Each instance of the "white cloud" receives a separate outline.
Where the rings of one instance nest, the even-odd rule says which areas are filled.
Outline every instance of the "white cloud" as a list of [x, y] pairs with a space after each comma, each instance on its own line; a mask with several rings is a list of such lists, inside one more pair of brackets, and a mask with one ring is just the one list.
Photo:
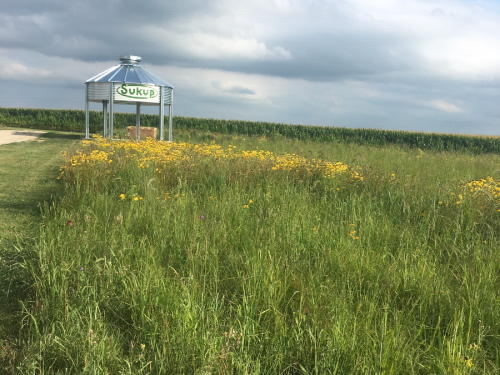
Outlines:
[[439, 110], [450, 113], [460, 113], [464, 112], [462, 109], [453, 104], [443, 100], [433, 100], [426, 103], [427, 104], [431, 107], [432, 107]]
[[263, 60], [286, 60], [291, 58], [291, 53], [281, 46], [269, 47], [263, 42], [259, 41], [254, 37], [249, 36], [227, 35], [218, 35], [213, 33], [199, 32], [176, 32], [156, 27], [147, 27], [145, 31], [145, 35], [149, 35], [161, 45], [167, 43], [169, 47], [179, 54], [191, 59], [225, 60], [232, 59]]
[[178, 40], [182, 45], [184, 50], [193, 57], [204, 59], [244, 59], [259, 60], [282, 59], [290, 59], [292, 54], [281, 47], [268, 48], [265, 43], [259, 42], [254, 38], [230, 37], [223, 37], [216, 35], [196, 33], [178, 36]]
[[[484, 80], [500, 78], [500, 14], [488, 10], [478, 6], [482, 2], [465, 2], [454, 0], [431, 1], [415, 0], [352, 0], [349, 16], [356, 20], [352, 27], [361, 31], [382, 37], [389, 35], [397, 36], [399, 43], [395, 45], [381, 39], [381, 47], [386, 46], [393, 56], [402, 57], [411, 65], [414, 72], [426, 71], [435, 76], [457, 80]], [[366, 14], [371, 16], [372, 21], [367, 21]]]
[[53, 76], [53, 72], [49, 70], [38, 68], [30, 67], [25, 65], [18, 61], [9, 59], [4, 59], [0, 73], [0, 79], [19, 81], [38, 81], [45, 78]]
[[45, 83], [66, 85], [83, 84], [86, 80], [107, 69], [119, 63], [117, 55], [115, 61], [99, 62], [90, 62], [61, 57], [51, 56], [45, 56], [40, 53], [26, 50], [12, 50], [4, 48], [0, 48], [0, 60], [4, 61], [0, 73], [0, 79], [11, 80], [45, 82]]
[[212, 86], [224, 93], [232, 95], [257, 95], [256, 91], [247, 86], [243, 85], [239, 83], [223, 81], [212, 81]]
[[[466, 36], [459, 38], [450, 38], [434, 41], [430, 41], [422, 48], [422, 57], [426, 60], [430, 70], [437, 75], [459, 80], [487, 80], [500, 78], [500, 37], [496, 36], [491, 36], [486, 34], [481, 35], [471, 36]], [[496, 31], [496, 35], [500, 35], [500, 25]]]

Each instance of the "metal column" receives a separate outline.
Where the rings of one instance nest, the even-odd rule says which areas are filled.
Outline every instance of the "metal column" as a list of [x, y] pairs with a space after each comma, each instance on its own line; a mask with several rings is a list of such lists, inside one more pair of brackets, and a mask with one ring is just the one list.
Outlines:
[[140, 140], [140, 110], [141, 104], [142, 103], [138, 102], [136, 104], [136, 139], [139, 140]]
[[88, 92], [88, 84], [86, 84], [85, 97], [85, 139], [89, 139], [89, 111]]
[[160, 102], [159, 107], [160, 131], [160, 140], [163, 141], [164, 139], [164, 87], [160, 87]]
[[106, 138], [107, 136], [108, 131], [107, 112], [107, 100], [103, 100], [103, 137]]
[[109, 136], [112, 141], [113, 137], [113, 133], [114, 117], [114, 100], [113, 96], [114, 92], [114, 83], [110, 83], [110, 104], [109, 123]]
[[172, 120], [173, 112], [173, 90], [172, 88], [171, 94], [171, 98], [169, 108], [169, 142], [171, 142], [173, 141], [172, 136], [172, 124], [173, 118]]

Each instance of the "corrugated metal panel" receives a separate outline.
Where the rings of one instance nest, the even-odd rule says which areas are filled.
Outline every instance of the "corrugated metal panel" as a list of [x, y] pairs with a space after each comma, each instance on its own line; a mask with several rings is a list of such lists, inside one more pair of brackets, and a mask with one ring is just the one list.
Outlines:
[[102, 72], [95, 76], [87, 80], [86, 82], [108, 82], [108, 80], [113, 74], [114, 76], [114, 71], [119, 68], [119, 65], [112, 67], [103, 72]]
[[154, 85], [154, 82], [147, 82], [152, 80], [141, 80], [136, 68], [135, 66], [129, 65], [127, 70], [127, 74], [125, 80], [125, 82], [130, 83], [145, 84], [149, 84], [153, 83]]
[[101, 102], [104, 100], [109, 100], [109, 84], [107, 83], [88, 83], [87, 86], [87, 100], [95, 102]]
[[172, 101], [173, 89], [168, 87], [163, 87], [164, 104], [167, 105], [171, 105]]
[[[127, 79], [126, 80], [127, 76], [128, 67], [125, 67], [121, 66], [116, 70], [114, 75], [108, 78], [110, 81], [108, 82], [129, 82]], [[134, 81], [129, 81], [132, 82]]]
[[[97, 83], [88, 83], [87, 96], [87, 100], [91, 102], [98, 102], [100, 103], [105, 100], [109, 100], [109, 83], [103, 83], [99, 82]], [[116, 91], [120, 89], [120, 85], [115, 84], [115, 91], [113, 96], [113, 100], [118, 104], [135, 104], [136, 102], [140, 102], [144, 105], [158, 105], [159, 101], [159, 94], [153, 98], [128, 98], [125, 96], [121, 95]], [[165, 105], [170, 104], [171, 100], [171, 89], [167, 88], [164, 88], [165, 101]], [[142, 87], [152, 87], [158, 89], [155, 85], [146, 85]]]
[[165, 81], [157, 76], [153, 73], [148, 71], [144, 68], [140, 67], [142, 68], [136, 70], [137, 75], [141, 81], [142, 82], [150, 81], [150, 82], [155, 84], [159, 86], [169, 87], [174, 88], [170, 84]]
[[134, 56], [122, 56], [120, 59], [122, 63], [99, 74], [86, 81], [88, 83], [93, 82], [97, 83], [98, 82], [104, 83], [109, 82], [123, 83], [140, 84], [151, 84], [163, 87], [173, 88], [173, 86], [156, 75], [150, 72], [137, 63], [142, 60], [140, 57]]

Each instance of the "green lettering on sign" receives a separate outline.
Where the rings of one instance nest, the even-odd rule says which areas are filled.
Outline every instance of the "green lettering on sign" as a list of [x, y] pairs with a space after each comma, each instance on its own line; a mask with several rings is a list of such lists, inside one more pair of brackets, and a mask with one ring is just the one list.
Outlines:
[[129, 98], [146, 100], [147, 99], [152, 99], [158, 96], [158, 92], [156, 88], [148, 86], [136, 84], [123, 84], [117, 87], [116, 91], [119, 95], [124, 96]]

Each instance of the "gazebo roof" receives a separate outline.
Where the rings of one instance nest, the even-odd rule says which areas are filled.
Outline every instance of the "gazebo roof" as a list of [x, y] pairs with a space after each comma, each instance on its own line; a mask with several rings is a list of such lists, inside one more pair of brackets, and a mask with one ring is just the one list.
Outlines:
[[142, 84], [153, 84], [162, 87], [174, 88], [169, 83], [142, 67], [139, 63], [142, 59], [138, 56], [121, 56], [120, 58], [121, 64], [115, 66], [87, 80], [86, 83], [103, 82]]

